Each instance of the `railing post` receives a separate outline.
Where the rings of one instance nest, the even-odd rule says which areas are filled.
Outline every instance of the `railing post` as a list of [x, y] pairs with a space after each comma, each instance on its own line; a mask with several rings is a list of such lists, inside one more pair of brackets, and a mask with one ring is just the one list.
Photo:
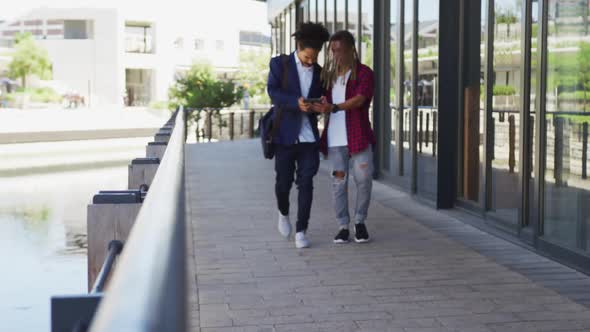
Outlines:
[[250, 111], [249, 114], [249, 122], [248, 133], [250, 138], [253, 138], [254, 136], [254, 121], [255, 113], [254, 111]]
[[563, 137], [564, 123], [564, 119], [556, 116], [554, 118], [554, 177], [556, 186], [561, 186], [563, 183]]
[[128, 167], [128, 189], [133, 189], [138, 190], [144, 185], [149, 188], [156, 173], [161, 159], [155, 158], [135, 158], [132, 162]]
[[587, 160], [588, 138], [588, 122], [584, 122], [582, 125], [582, 171], [581, 173], [582, 179], [587, 179]]
[[206, 111], [207, 116], [206, 120], [207, 124], [207, 137], [209, 142], [211, 141], [212, 137], [212, 111]]
[[[534, 116], [530, 116], [530, 124], [529, 128], [530, 130], [529, 135], [530, 139], [529, 140], [534, 148], [534, 143], [533, 145], [534, 139], [535, 118]], [[534, 155], [533, 151], [530, 152], [528, 156], [529, 160], [529, 166], [530, 164], [529, 171], [529, 177], [532, 177], [534, 167], [533, 166], [533, 155]]]
[[240, 135], [243, 135], [244, 133], [244, 117], [242, 112], [240, 112]]
[[426, 126], [425, 143], [425, 147], [427, 147], [429, 146], [430, 138], [430, 113], [426, 113]]
[[105, 250], [111, 240], [120, 240], [122, 243], [126, 241], [142, 205], [141, 196], [141, 191], [130, 190], [132, 191], [102, 191], [94, 196], [92, 204], [88, 205], [87, 210], [87, 232], [88, 236], [87, 271], [88, 290], [91, 289], [100, 271], [102, 265], [107, 255]]
[[514, 115], [509, 115], [508, 119], [509, 127], [509, 157], [509, 171], [510, 173], [514, 173], [515, 163], [515, 119]]
[[438, 114], [439, 113], [435, 112], [433, 114], [433, 138], [432, 136], [433, 153], [432, 151], [433, 156], [436, 156], [437, 135], [437, 120]]
[[230, 140], [234, 140], [234, 112], [231, 112], [229, 115], [229, 132]]
[[[495, 140], [496, 128], [496, 120], [493, 116], [491, 117], [492, 123], [492, 124], [489, 129], [490, 129], [490, 144], [491, 148], [489, 152], [490, 156], [490, 160], [494, 160], [495, 158], [495, 144], [496, 138]], [[502, 114], [501, 111], [499, 114]], [[500, 118], [501, 115], [499, 115]]]
[[418, 140], [419, 152], [422, 153], [422, 149], [423, 131], [423, 111], [419, 111], [419, 127]]

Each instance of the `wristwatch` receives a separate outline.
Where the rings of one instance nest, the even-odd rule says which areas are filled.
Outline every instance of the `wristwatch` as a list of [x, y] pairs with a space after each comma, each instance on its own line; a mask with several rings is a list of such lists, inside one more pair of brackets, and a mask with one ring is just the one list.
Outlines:
[[337, 104], [332, 104], [333, 108], [332, 113], [336, 113], [336, 112], [340, 111], [340, 109]]

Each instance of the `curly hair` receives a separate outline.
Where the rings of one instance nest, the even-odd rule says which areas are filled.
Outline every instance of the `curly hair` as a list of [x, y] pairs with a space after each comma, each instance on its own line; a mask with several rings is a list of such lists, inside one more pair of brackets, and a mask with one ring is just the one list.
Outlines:
[[325, 43], [329, 40], [330, 35], [328, 31], [322, 24], [318, 23], [306, 22], [308, 23], [301, 23], [298, 28], [296, 32], [291, 35], [294, 37], [299, 47], [303, 49], [307, 48], [311, 48], [320, 51]]

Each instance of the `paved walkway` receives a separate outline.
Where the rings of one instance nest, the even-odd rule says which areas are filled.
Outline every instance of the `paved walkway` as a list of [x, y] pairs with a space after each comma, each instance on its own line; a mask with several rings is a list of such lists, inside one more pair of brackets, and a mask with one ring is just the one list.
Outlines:
[[[377, 182], [374, 187], [374, 198], [367, 223], [373, 241], [367, 244], [334, 245], [332, 241], [336, 226], [331, 208], [330, 184], [326, 170], [320, 171], [315, 182], [315, 196], [308, 233], [313, 245], [310, 249], [296, 250], [293, 242], [281, 238], [276, 229], [276, 211], [273, 192], [273, 162], [261, 160], [258, 141], [238, 141], [187, 146], [187, 195], [190, 302], [190, 327], [195, 331], [509, 331], [590, 331], [590, 309], [560, 294], [542, 278], [533, 279], [519, 266], [561, 268], [566, 276], [560, 285], [575, 277], [576, 284], [586, 285], [590, 278], [458, 221], [447, 213], [436, 211], [416, 203], [405, 194]], [[293, 210], [297, 195], [293, 189], [291, 200]], [[506, 252], [515, 258], [507, 260]]]

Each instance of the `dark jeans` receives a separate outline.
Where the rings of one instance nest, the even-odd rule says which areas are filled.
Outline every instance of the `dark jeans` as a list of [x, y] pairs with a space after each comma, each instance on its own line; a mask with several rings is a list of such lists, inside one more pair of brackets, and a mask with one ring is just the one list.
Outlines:
[[298, 208], [297, 215], [296, 232], [307, 231], [313, 197], [313, 178], [316, 174], [319, 168], [319, 149], [317, 143], [300, 143], [288, 146], [282, 145], [277, 145], [275, 151], [275, 166], [276, 176], [275, 193], [277, 198], [278, 208], [282, 215], [289, 215], [289, 197], [290, 191], [294, 178], [294, 174], [296, 174], [295, 182], [298, 189]]

